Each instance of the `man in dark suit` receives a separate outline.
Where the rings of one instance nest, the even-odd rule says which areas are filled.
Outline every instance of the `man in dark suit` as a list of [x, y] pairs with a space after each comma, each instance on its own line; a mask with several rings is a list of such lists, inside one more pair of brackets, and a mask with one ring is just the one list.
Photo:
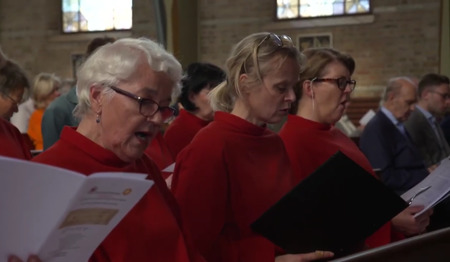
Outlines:
[[429, 169], [433, 169], [441, 160], [450, 155], [450, 149], [443, 132], [439, 124], [437, 119], [443, 116], [450, 103], [450, 95], [449, 78], [443, 75], [435, 74], [427, 74], [420, 80], [418, 88], [419, 100], [414, 111], [405, 123], [405, 127], [424, 160], [425, 164]]
[[389, 80], [388, 84], [384, 91], [381, 102], [382, 104], [381, 108], [366, 126], [360, 138], [359, 144], [361, 149], [369, 160], [373, 168], [380, 170], [381, 180], [389, 187], [399, 194], [403, 193], [418, 183], [427, 176], [429, 172], [426, 168], [419, 152], [414, 145], [403, 125], [413, 110], [416, 102], [416, 85], [409, 77], [398, 77]]

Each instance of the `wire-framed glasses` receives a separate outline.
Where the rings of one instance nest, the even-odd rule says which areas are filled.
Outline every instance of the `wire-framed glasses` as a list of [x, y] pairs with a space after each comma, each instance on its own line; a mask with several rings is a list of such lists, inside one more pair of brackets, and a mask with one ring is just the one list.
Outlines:
[[139, 113], [146, 117], [150, 117], [155, 115], [159, 111], [161, 114], [163, 122], [166, 123], [170, 121], [174, 117], [175, 113], [175, 109], [169, 106], [161, 106], [153, 100], [149, 98], [143, 98], [139, 96], [133, 94], [129, 92], [112, 85], [106, 85], [110, 88], [117, 93], [123, 95], [132, 99], [139, 103]]
[[335, 82], [338, 88], [342, 91], [344, 91], [347, 87], [347, 85], [350, 89], [350, 93], [351, 92], [355, 89], [356, 85], [356, 81], [354, 80], [349, 80], [345, 77], [335, 78], [320, 78], [316, 77], [312, 79], [311, 78], [311, 82]]
[[430, 92], [435, 93], [442, 97], [444, 100], [450, 99], [450, 94], [446, 93], [448, 94], [444, 94], [436, 91], [432, 91]]

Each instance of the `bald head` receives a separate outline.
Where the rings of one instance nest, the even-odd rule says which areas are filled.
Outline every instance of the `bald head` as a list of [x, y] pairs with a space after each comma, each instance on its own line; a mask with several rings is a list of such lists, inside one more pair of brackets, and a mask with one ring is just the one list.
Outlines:
[[389, 81], [382, 98], [383, 106], [391, 112], [398, 121], [402, 122], [406, 121], [414, 107], [417, 100], [417, 88], [415, 83], [410, 78], [406, 77], [399, 77], [389, 80]]

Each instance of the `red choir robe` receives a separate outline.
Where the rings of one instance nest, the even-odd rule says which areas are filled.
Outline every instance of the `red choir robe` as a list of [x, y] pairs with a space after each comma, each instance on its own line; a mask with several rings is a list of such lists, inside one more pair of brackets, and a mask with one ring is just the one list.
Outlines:
[[28, 146], [19, 130], [9, 122], [2, 118], [0, 118], [0, 155], [10, 157], [28, 160], [31, 159], [31, 153]]
[[103, 262], [145, 261], [160, 262], [177, 261], [181, 262], [196, 261], [203, 261], [200, 257], [195, 255], [194, 250], [188, 246], [181, 228], [181, 222], [178, 215], [176, 202], [161, 176], [157, 167], [145, 154], [139, 159], [131, 163], [123, 162], [112, 152], [100, 146], [68, 126], [63, 128], [60, 140], [50, 148], [33, 159], [33, 161], [60, 167], [82, 173], [86, 175], [103, 171], [135, 172], [148, 174], [155, 184], [107, 237], [96, 250], [89, 261], [94, 262]]
[[175, 160], [180, 151], [189, 144], [198, 131], [210, 123], [210, 122], [199, 118], [193, 114], [181, 108], [179, 115], [175, 119], [168, 127], [164, 133], [164, 139]]
[[182, 216], [193, 236], [193, 241], [206, 260], [212, 262], [232, 262], [243, 261], [274, 262], [276, 246], [263, 237], [252, 232], [250, 225], [292, 187], [292, 177], [288, 159], [282, 142], [278, 135], [263, 127], [257, 126], [234, 115], [223, 112], [216, 112], [214, 121], [200, 131], [186, 148], [179, 154], [172, 184], [172, 189], [180, 206]]
[[[319, 123], [294, 115], [289, 115], [287, 121], [279, 133], [285, 145], [292, 167], [295, 179], [295, 183], [298, 183], [309, 175], [314, 171], [335, 153], [339, 150], [361, 166], [371, 174], [375, 175], [368, 160], [355, 143], [338, 129], [332, 125]], [[377, 247], [391, 242], [391, 224], [387, 223], [370, 237], [366, 240], [366, 244], [370, 247]]]
[[160, 131], [157, 134], [152, 140], [150, 144], [145, 151], [145, 152], [156, 164], [161, 172], [164, 179], [168, 179], [166, 178], [171, 175], [172, 172], [162, 172], [162, 169], [163, 170], [173, 163], [174, 163], [174, 158], [173, 158], [171, 153], [168, 148], [166, 143]]

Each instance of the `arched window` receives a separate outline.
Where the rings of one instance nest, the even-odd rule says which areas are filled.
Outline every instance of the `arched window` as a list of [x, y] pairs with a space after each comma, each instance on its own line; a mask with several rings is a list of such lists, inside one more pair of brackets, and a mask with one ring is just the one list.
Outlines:
[[132, 28], [132, 0], [62, 0], [62, 32], [67, 33], [93, 32], [102, 31], [128, 30]]
[[371, 4], [370, 0], [276, 0], [277, 3], [276, 20], [292, 19], [315, 18], [319, 17], [340, 16], [360, 14], [367, 14], [371, 12]]

